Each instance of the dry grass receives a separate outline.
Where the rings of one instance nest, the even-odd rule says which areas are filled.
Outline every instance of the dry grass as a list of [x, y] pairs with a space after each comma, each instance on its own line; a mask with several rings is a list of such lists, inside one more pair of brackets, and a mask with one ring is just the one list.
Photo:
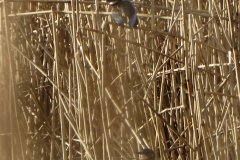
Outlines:
[[129, 30], [127, 26], [121, 27], [114, 24], [110, 16], [112, 8], [100, 0], [90, 1], [75, 1], [62, 3], [30, 2], [9, 2], [5, 0], [1, 2], [0, 73], [1, 110], [0, 119], [0, 154], [3, 159], [37, 159], [62, 159], [129, 160], [139, 157], [135, 152], [145, 147], [152, 148], [164, 160], [172, 159], [185, 160], [201, 159], [212, 160], [230, 159], [235, 160], [240, 159], [239, 128], [239, 95], [240, 91], [239, 80], [240, 26], [240, 5], [238, 0], [228, 0], [224, 1], [212, 0], [187, 1], [139, 0], [134, 2], [138, 13], [139, 25], [138, 29]]

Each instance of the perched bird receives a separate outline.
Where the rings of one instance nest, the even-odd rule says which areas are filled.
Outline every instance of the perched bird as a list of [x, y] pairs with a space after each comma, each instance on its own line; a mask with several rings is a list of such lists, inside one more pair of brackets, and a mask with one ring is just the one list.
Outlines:
[[155, 160], [155, 156], [154, 151], [149, 148], [145, 148], [139, 152], [136, 153], [140, 154], [140, 159], [138, 160]]
[[117, 8], [113, 8], [112, 13], [112, 17], [116, 23], [123, 26], [123, 24], [127, 22], [127, 21], [126, 17], [122, 16], [122, 12], [121, 9]]
[[136, 10], [133, 4], [128, 0], [107, 0], [108, 4], [114, 7], [112, 11], [112, 17], [116, 23], [122, 25], [127, 22], [127, 17], [128, 19], [129, 27], [131, 28], [135, 27], [136, 29], [138, 22], [137, 17]]

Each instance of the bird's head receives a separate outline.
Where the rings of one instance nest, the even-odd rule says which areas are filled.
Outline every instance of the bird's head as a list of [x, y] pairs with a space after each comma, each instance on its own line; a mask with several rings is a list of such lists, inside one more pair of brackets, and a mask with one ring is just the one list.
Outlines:
[[115, 7], [116, 7], [120, 4], [122, 0], [106, 0], [109, 5]]

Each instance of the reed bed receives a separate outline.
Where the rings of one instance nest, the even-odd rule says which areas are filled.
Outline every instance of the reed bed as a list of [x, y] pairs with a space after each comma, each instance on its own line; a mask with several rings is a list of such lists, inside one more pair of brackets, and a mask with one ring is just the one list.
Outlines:
[[0, 159], [48, 160], [65, 159], [94, 160], [129, 160], [138, 158], [137, 151], [147, 147], [153, 149], [157, 158], [163, 160], [191, 160], [195, 159], [216, 160], [228, 159], [235, 160], [240, 159], [239, 128], [239, 95], [240, 91], [239, 80], [240, 27], [240, 5], [238, 0], [231, 0], [222, 1], [214, 0], [201, 0], [197, 1], [189, 0], [174, 1], [156, 0], [143, 0], [133, 1], [138, 14], [139, 25], [137, 29], [130, 29], [126, 26], [122, 27], [115, 24], [111, 17], [112, 8], [104, 1], [97, 0], [93, 1], [47, 1], [24, 0], [24, 2], [2, 0], [1, 4], [0, 69], [1, 110], [0, 114]]

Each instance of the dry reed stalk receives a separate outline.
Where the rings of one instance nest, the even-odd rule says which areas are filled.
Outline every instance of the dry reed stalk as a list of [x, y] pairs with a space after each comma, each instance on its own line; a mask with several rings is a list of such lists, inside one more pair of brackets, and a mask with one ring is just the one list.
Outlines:
[[[7, 67], [10, 67], [6, 70], [8, 71], [10, 76], [9, 89], [9, 95], [13, 95], [9, 100], [9, 106], [11, 106], [10, 111], [9, 109], [10, 114], [10, 118], [11, 138], [11, 150], [14, 152], [12, 152], [10, 157], [15, 158], [14, 151], [16, 151], [20, 152], [19, 154], [19, 158], [20, 156], [23, 160], [25, 158], [24, 149], [24, 144], [22, 138], [22, 136], [20, 132], [21, 130], [20, 126], [19, 121], [11, 121], [12, 117], [16, 117], [16, 119], [19, 119], [19, 112], [17, 106], [17, 99], [16, 82], [14, 79], [14, 61], [13, 56], [14, 58], [14, 53], [12, 52], [10, 52], [10, 39], [9, 22], [8, 17], [7, 19], [5, 15], [5, 21], [4, 26], [5, 24], [6, 40], [6, 53], [8, 53], [9, 66]], [[6, 1], [3, 1], [3, 13], [1, 14], [8, 15], [8, 10], [6, 9], [7, 3]], [[16, 145], [15, 143], [19, 143], [18, 148], [19, 146], [19, 150], [18, 150], [13, 147]], [[13, 141], [13, 139], [16, 141], [16, 142]]]
[[[58, 18], [56, 19], [55, 18], [55, 14], [53, 8], [52, 9], [51, 15], [52, 17], [52, 28], [53, 40], [54, 44], [58, 44], [56, 45], [54, 45], [54, 64], [53, 69], [56, 74], [56, 78], [57, 88], [58, 92], [61, 89], [60, 84], [61, 84], [60, 73], [60, 63], [59, 57], [60, 59], [59, 51], [60, 51], [58, 47], [59, 47], [59, 43], [58, 39], [59, 39], [58, 33], [55, 25], [55, 20], [56, 20], [57, 24], [59, 24], [58, 20], [59, 20]], [[58, 105], [60, 114], [61, 132], [62, 156], [63, 160], [66, 160], [67, 158], [66, 151], [65, 140], [65, 136], [66, 132], [64, 116], [63, 105], [60, 100], [62, 99], [61, 96], [61, 94], [58, 94]]]

